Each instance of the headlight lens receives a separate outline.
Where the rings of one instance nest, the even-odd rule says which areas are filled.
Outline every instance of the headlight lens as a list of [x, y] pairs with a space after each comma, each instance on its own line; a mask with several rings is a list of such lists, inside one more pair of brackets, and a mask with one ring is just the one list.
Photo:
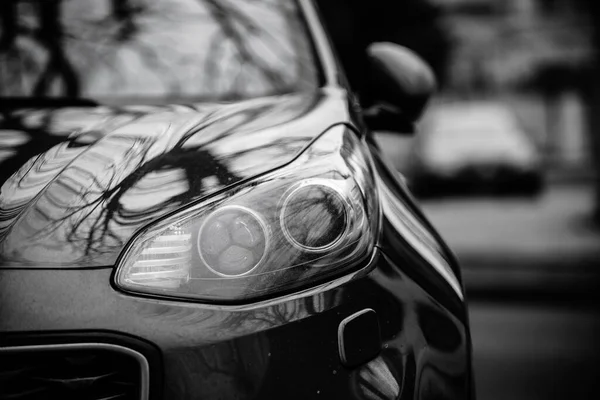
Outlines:
[[225, 277], [235, 277], [245, 275], [256, 269], [264, 258], [268, 248], [269, 237], [266, 224], [259, 216], [249, 209], [237, 206], [227, 206], [214, 211], [203, 224], [198, 235], [198, 253], [207, 268], [217, 275]]
[[326, 132], [294, 161], [285, 167], [186, 209], [143, 230], [131, 241], [120, 259], [116, 275], [116, 285], [125, 291], [219, 303], [240, 303], [306, 288], [338, 277], [364, 265], [372, 253], [379, 222], [379, 207], [370, 162], [361, 140], [344, 126], [336, 126]]
[[342, 239], [348, 228], [348, 214], [351, 210], [351, 206], [345, 201], [343, 193], [329, 182], [313, 181], [308, 181], [300, 184], [285, 196], [285, 200], [282, 207], [280, 219], [282, 231], [290, 243], [303, 250], [317, 252], [335, 248], [336, 244]]

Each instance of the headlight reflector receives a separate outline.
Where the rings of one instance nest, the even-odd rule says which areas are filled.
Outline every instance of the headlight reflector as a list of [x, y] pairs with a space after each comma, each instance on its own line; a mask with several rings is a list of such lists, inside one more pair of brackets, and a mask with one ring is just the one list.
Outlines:
[[176, 225], [171, 227], [162, 235], [158, 236], [150, 243], [141, 250], [138, 259], [131, 265], [129, 273], [130, 282], [140, 285], [166, 289], [176, 289], [188, 279], [191, 267], [191, 235]]

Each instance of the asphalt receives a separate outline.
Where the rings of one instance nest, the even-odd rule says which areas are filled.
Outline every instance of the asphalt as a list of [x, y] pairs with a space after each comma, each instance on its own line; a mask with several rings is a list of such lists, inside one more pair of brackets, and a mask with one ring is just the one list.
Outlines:
[[600, 314], [598, 310], [583, 303], [552, 305], [543, 303], [470, 301], [469, 304], [477, 400], [562, 400], [566, 399], [591, 400], [600, 399], [600, 369], [597, 362], [600, 357], [600, 344], [598, 340], [600, 333]]
[[600, 231], [588, 222], [593, 206], [592, 186], [585, 180], [557, 180], [550, 183], [538, 199], [463, 198], [422, 202], [425, 212], [446, 239], [460, 260], [468, 298], [476, 389], [478, 400], [519, 400], [600, 399], [600, 369], [597, 364], [600, 357], [600, 263]]

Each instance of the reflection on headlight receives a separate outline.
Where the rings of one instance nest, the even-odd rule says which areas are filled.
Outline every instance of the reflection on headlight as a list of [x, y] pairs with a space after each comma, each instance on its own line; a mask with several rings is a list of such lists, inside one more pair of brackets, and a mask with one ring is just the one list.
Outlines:
[[291, 191], [283, 205], [281, 215], [281, 222], [282, 230], [288, 240], [294, 245], [304, 250], [311, 251], [325, 251], [335, 246], [342, 238], [348, 227], [347, 220], [348, 207], [340, 194], [333, 186], [321, 183], [308, 181]]

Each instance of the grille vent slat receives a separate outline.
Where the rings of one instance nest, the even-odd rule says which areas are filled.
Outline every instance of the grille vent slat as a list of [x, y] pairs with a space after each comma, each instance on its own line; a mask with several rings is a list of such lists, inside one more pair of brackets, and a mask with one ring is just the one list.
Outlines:
[[3, 353], [0, 353], [0, 400], [36, 400], [40, 399], [83, 400], [140, 400], [141, 377], [140, 366], [136, 359], [120, 352], [103, 349], [90, 349], [60, 349]]

